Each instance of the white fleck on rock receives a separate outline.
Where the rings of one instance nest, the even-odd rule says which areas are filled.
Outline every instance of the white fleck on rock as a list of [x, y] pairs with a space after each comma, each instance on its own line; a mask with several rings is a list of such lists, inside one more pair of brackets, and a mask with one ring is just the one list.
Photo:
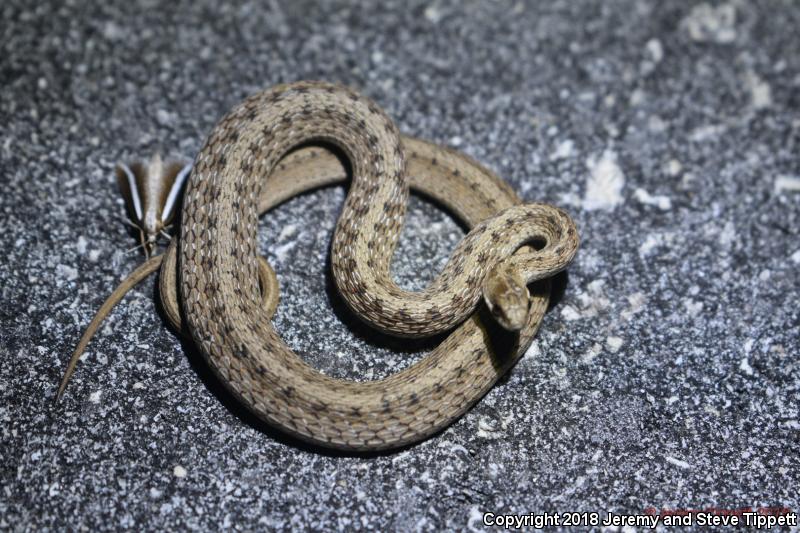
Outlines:
[[687, 312], [691, 317], [695, 317], [702, 311], [703, 307], [703, 303], [690, 299], [685, 299], [684, 302], [684, 306]]
[[574, 143], [572, 140], [568, 139], [559, 143], [558, 145], [550, 157], [550, 161], [554, 161], [563, 159], [568, 158], [574, 155]]
[[687, 462], [683, 460], [670, 456], [665, 456], [666, 461], [674, 465], [684, 469], [690, 469], [691, 467], [690, 463]]
[[469, 515], [467, 519], [467, 527], [469, 531], [481, 531], [485, 529], [485, 525], [483, 521], [485, 516], [485, 512], [484, 512], [482, 507], [476, 505], [469, 508]]
[[750, 366], [749, 361], [747, 357], [744, 357], [740, 362], [739, 368], [746, 374], [752, 376], [754, 372], [752, 367]]
[[750, 353], [755, 343], [755, 339], [750, 338], [746, 340], [743, 346], [745, 353]]
[[647, 296], [640, 292], [637, 292], [632, 294], [627, 297], [628, 303], [629, 301], [630, 308], [622, 311], [621, 316], [624, 320], [628, 320], [635, 314], [642, 310], [644, 306], [647, 301]]
[[600, 157], [589, 157], [586, 164], [590, 174], [587, 180], [583, 204], [584, 209], [589, 210], [600, 209], [611, 210], [621, 203], [623, 199], [621, 192], [625, 182], [625, 176], [617, 161], [617, 154], [608, 148]]
[[736, 240], [737, 236], [735, 225], [732, 221], [727, 221], [725, 225], [722, 229], [719, 234], [718, 241], [723, 248], [724, 249], [729, 249]]
[[749, 90], [751, 97], [751, 104], [756, 109], [763, 109], [768, 107], [772, 104], [771, 87], [767, 82], [762, 79], [753, 71], [748, 71], [744, 77], [745, 86]]
[[538, 358], [541, 354], [541, 350], [539, 346], [538, 340], [534, 340], [526, 352], [525, 359], [530, 360]]
[[122, 26], [112, 21], [108, 21], [102, 28], [102, 35], [110, 41], [119, 41], [125, 38], [126, 36], [125, 32]]
[[664, 211], [671, 209], [671, 200], [669, 197], [661, 195], [652, 195], [642, 188], [637, 188], [634, 192], [635, 199], [641, 203], [647, 205], [653, 205]]
[[726, 131], [725, 125], [712, 124], [710, 125], [706, 125], [700, 126], [692, 130], [689, 135], [689, 139], [694, 142], [703, 142], [718, 137]]
[[59, 277], [67, 280], [68, 281], [75, 281], [78, 277], [78, 272], [76, 268], [68, 266], [63, 264], [59, 264], [56, 268], [56, 272]]
[[576, 194], [571, 192], [567, 192], [561, 194], [559, 199], [561, 204], [567, 205], [575, 207], [579, 207], [582, 205], [582, 201], [580, 197]]
[[99, 260], [100, 254], [100, 250], [94, 249], [89, 252], [89, 260], [92, 262], [96, 262]]
[[88, 242], [83, 235], [79, 236], [76, 244], [76, 248], [78, 252], [78, 253], [82, 255], [86, 253]]
[[460, 147], [463, 143], [463, 139], [459, 136], [454, 136], [449, 139], [448, 144], [453, 147]]
[[608, 336], [606, 340], [606, 344], [609, 350], [613, 353], [617, 353], [622, 346], [624, 342], [622, 338], [615, 336]]
[[184, 467], [180, 465], [176, 465], [173, 469], [173, 475], [178, 478], [185, 478], [187, 475], [187, 471]]
[[295, 247], [297, 241], [291, 241], [275, 248], [275, 254], [279, 262], [283, 262], [287, 260], [289, 256], [289, 252]]
[[667, 124], [662, 118], [657, 115], [653, 115], [648, 118], [648, 122], [647, 124], [648, 130], [654, 133], [661, 133], [665, 132], [668, 128]]
[[645, 45], [645, 49], [647, 58], [642, 61], [640, 68], [643, 75], [647, 75], [653, 72], [658, 64], [663, 58], [664, 55], [662, 43], [657, 39], [653, 38], [648, 41]]
[[724, 44], [733, 42], [736, 38], [736, 7], [731, 3], [727, 3], [714, 7], [707, 3], [703, 3], [693, 7], [690, 13], [679, 23], [692, 40], [698, 42], [710, 42]]
[[160, 125], [164, 126], [168, 126], [174, 121], [173, 116], [171, 113], [164, 109], [159, 109], [156, 113], [156, 120]]
[[89, 399], [92, 403], [100, 403], [101, 399], [101, 391], [96, 391], [92, 393], [91, 392]]
[[642, 89], [636, 88], [631, 94], [629, 98], [629, 106], [636, 107], [642, 104], [646, 99], [646, 94]]
[[776, 178], [774, 184], [774, 189], [777, 194], [781, 194], [782, 192], [787, 191], [793, 192], [800, 191], [800, 178], [794, 177], [785, 176], [781, 176]]
[[579, 320], [581, 317], [580, 313], [571, 305], [564, 305], [561, 311], [561, 314], [564, 319], [568, 321], [572, 321]]
[[395, 85], [394, 80], [390, 78], [387, 78], [380, 81], [379, 82], [381, 89], [382, 89], [387, 92], [392, 92], [390, 91], [394, 90]]
[[562, 316], [565, 320], [572, 321], [582, 318], [588, 318], [596, 316], [602, 311], [610, 306], [610, 301], [604, 291], [604, 280], [599, 279], [591, 282], [587, 285], [587, 291], [577, 294], [578, 305], [565, 305], [561, 312]]
[[478, 431], [477, 432], [478, 436], [487, 439], [497, 439], [503, 436], [504, 425], [498, 420], [492, 417], [486, 416], [481, 416], [478, 422], [477, 427]]
[[371, 59], [374, 64], [380, 64], [384, 61], [384, 56], [382, 52], [377, 50], [373, 51], [371, 55]]
[[665, 170], [668, 175], [672, 177], [677, 177], [682, 172], [683, 168], [681, 163], [676, 159], [672, 159], [667, 162]]
[[425, 8], [424, 13], [425, 18], [429, 21], [434, 24], [438, 24], [441, 19], [443, 15], [441, 11], [437, 5], [431, 4]]
[[583, 354], [581, 358], [584, 363], [590, 363], [602, 351], [602, 347], [600, 343], [594, 343], [590, 348], [585, 354]]
[[656, 248], [669, 243], [673, 240], [671, 234], [659, 233], [653, 233], [648, 235], [647, 235], [644, 241], [639, 248], [639, 252], [641, 256], [645, 257], [651, 254]]
[[663, 59], [664, 55], [663, 46], [659, 39], [653, 38], [648, 41], [645, 46], [650, 58], [654, 63], [658, 63]]
[[794, 263], [799, 264], [800, 264], [800, 250], [799, 250], [792, 254], [791, 259]]
[[694, 185], [697, 179], [696, 175], [691, 172], [686, 172], [683, 176], [680, 181], [680, 189], [686, 191], [691, 189]]
[[288, 224], [282, 228], [278, 238], [279, 241], [282, 241], [290, 237], [294, 236], [297, 232], [297, 226], [294, 224]]
[[631, 306], [631, 310], [635, 312], [640, 311], [643, 307], [647, 300], [646, 295], [640, 292], [637, 292], [632, 294], [627, 297], [628, 301]]

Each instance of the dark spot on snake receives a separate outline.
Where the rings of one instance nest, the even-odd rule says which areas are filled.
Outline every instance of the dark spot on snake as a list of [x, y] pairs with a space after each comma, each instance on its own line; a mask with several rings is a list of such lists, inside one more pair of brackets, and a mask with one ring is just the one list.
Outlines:
[[247, 352], [243, 345], [239, 345], [233, 350], [233, 354], [236, 358], [241, 359], [243, 359], [247, 357]]

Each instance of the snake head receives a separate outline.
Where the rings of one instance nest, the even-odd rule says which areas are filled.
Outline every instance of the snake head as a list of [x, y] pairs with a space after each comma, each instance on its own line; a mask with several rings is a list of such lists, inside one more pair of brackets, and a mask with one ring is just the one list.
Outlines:
[[499, 266], [494, 268], [487, 274], [482, 289], [485, 302], [492, 315], [503, 328], [513, 332], [521, 330], [526, 324], [529, 307], [529, 292], [526, 285], [515, 271]]

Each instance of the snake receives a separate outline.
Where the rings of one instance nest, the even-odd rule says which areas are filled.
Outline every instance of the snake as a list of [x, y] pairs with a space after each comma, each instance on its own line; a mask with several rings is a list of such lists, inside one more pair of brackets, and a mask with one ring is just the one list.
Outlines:
[[[163, 254], [146, 260], [106, 301], [76, 348], [58, 391], [60, 397], [81, 353], [104, 316], [135, 283], [159, 269], [159, 291], [165, 314], [174, 327], [192, 340], [211, 369], [230, 392], [257, 417], [288, 435], [321, 447], [352, 451], [389, 450], [416, 443], [446, 428], [477, 402], [525, 354], [542, 322], [549, 301], [550, 279], [571, 264], [580, 243], [576, 224], [563, 209], [543, 203], [523, 203], [507, 183], [469, 157], [452, 149], [403, 135], [377, 103], [347, 87], [325, 82], [296, 82], [270, 88], [248, 97], [214, 126], [194, 162], [183, 199], [179, 231]], [[271, 321], [278, 303], [278, 281], [273, 269], [258, 253], [258, 216], [297, 195], [316, 188], [346, 182], [350, 183], [331, 243], [331, 272], [340, 295], [353, 314], [382, 333], [412, 338], [442, 335], [444, 339], [422, 359], [381, 380], [359, 381], [329, 377], [304, 361], [280, 336]], [[447, 208], [469, 229], [439, 274], [421, 291], [407, 291], [396, 284], [389, 270], [403, 225], [410, 188]]]

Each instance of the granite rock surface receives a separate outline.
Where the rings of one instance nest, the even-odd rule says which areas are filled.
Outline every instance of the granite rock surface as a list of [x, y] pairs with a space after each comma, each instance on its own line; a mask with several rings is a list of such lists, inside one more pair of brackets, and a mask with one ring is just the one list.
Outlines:
[[[454, 2], [104, 2], [6, 0], [0, 7], [0, 227], [5, 244], [0, 265], [0, 530], [23, 531], [348, 529], [482, 531], [482, 513], [633, 512], [694, 508], [800, 507], [800, 54], [800, 6], [793, 1], [661, 2], [652, 1]], [[555, 203], [571, 212], [580, 227], [583, 245], [533, 346], [519, 364], [464, 417], [436, 437], [396, 453], [352, 457], [297, 445], [254, 420], [225, 393], [193, 350], [176, 338], [157, 311], [152, 278], [133, 291], [108, 319], [82, 361], [61, 405], [53, 407], [52, 396], [72, 347], [109, 290], [140, 262], [114, 182], [113, 164], [153, 153], [192, 158], [217, 120], [245, 96], [268, 86], [303, 78], [343, 82], [378, 101], [406, 133], [458, 148], [499, 173], [527, 200]], [[328, 375], [364, 380], [386, 376], [422, 357], [426, 349], [380, 339], [344, 311], [331, 293], [326, 254], [345, 190], [331, 187], [293, 200], [261, 219], [261, 249], [277, 270], [283, 293], [275, 324], [290, 346]], [[414, 197], [394, 266], [397, 281], [407, 288], [422, 288], [435, 276], [464, 232], [454, 219], [434, 205]]]

